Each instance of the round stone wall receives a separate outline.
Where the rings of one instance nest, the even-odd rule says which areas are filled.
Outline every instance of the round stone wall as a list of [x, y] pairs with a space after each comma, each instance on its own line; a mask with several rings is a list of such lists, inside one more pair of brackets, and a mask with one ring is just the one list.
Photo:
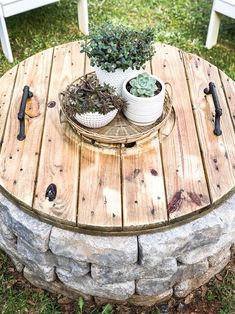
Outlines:
[[150, 234], [135, 236], [99, 236], [87, 235], [58, 228], [30, 216], [17, 207], [4, 196], [0, 194], [0, 248], [10, 256], [16, 266], [18, 271], [22, 271], [26, 279], [36, 286], [72, 297], [83, 296], [87, 299], [93, 296], [99, 300], [125, 300], [136, 305], [149, 305], [166, 300], [172, 296], [179, 297], [184, 297], [192, 291], [208, 281], [217, 273], [221, 271], [230, 260], [230, 248], [235, 242], [235, 195], [211, 212], [183, 225]]

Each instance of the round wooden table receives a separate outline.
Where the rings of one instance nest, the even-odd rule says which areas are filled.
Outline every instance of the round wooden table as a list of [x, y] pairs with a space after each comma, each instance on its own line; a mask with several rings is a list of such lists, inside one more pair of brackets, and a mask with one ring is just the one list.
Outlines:
[[[74, 133], [68, 125], [62, 127], [59, 117], [59, 106], [58, 93], [74, 80], [85, 73], [93, 71], [87, 58], [80, 51], [80, 44], [75, 42], [46, 50], [25, 60], [5, 74], [0, 81], [0, 127], [1, 149], [0, 178], [1, 190], [29, 213], [60, 227], [94, 234], [131, 234], [151, 231], [196, 217], [200, 213], [210, 209], [235, 189], [235, 104], [234, 100], [235, 90], [234, 82], [214, 66], [197, 56], [182, 51], [174, 47], [162, 44], [156, 44], [156, 54], [147, 66], [147, 71], [152, 72], [173, 86], [173, 104], [175, 112], [175, 124], [170, 134], [161, 141], [158, 132], [127, 147], [121, 144], [111, 145], [86, 141]], [[24, 85], [29, 85], [34, 96], [27, 101], [26, 112], [26, 138], [22, 141], [18, 141], [19, 126], [18, 115]], [[215, 107], [211, 95], [205, 96], [204, 90], [211, 81], [215, 83], [219, 100], [223, 113], [221, 120], [222, 135], [218, 136], [214, 134]], [[50, 202], [46, 194], [49, 184], [55, 184], [57, 189], [56, 198]]]

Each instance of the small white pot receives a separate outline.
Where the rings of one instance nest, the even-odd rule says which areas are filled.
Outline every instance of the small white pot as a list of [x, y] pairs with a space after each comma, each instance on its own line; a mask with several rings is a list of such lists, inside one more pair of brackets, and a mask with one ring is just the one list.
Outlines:
[[134, 124], [143, 126], [152, 124], [162, 115], [165, 95], [165, 85], [163, 81], [157, 77], [153, 75], [150, 76], [154, 78], [161, 84], [162, 88], [159, 94], [152, 97], [138, 97], [130, 94], [126, 88], [127, 83], [132, 79], [136, 77], [134, 74], [124, 81], [122, 88], [122, 96], [126, 99], [127, 103], [127, 107], [123, 111], [124, 115]]
[[115, 72], [108, 72], [99, 68], [101, 67], [94, 67], [95, 69], [96, 75], [98, 79], [100, 85], [104, 85], [104, 83], [108, 84], [113, 87], [115, 87], [118, 95], [121, 95], [122, 91], [122, 85], [125, 80], [129, 77], [133, 75], [134, 76], [136, 76], [142, 72], [144, 71], [142, 70], [134, 70], [130, 68], [124, 71], [121, 69], [116, 69]]
[[93, 112], [90, 112], [82, 114], [77, 114], [75, 115], [75, 119], [81, 124], [87, 127], [92, 128], [98, 128], [102, 127], [106, 125], [112, 121], [116, 115], [118, 111], [119, 110], [115, 109], [111, 111], [104, 115], [97, 112], [91, 113]]

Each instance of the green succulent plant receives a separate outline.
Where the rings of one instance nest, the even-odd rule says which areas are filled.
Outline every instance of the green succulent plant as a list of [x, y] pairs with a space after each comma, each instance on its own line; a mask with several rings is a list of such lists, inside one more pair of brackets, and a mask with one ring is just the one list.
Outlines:
[[148, 73], [142, 73], [137, 76], [137, 77], [133, 79], [129, 82], [131, 86], [130, 93], [135, 96], [140, 97], [150, 97], [154, 96], [158, 88], [156, 84], [157, 80], [149, 75]]
[[117, 69], [121, 69], [124, 71], [129, 68], [135, 69], [139, 70], [147, 61], [151, 59], [155, 52], [154, 43], [154, 30], [151, 28], [147, 28], [141, 31], [136, 30], [127, 26], [121, 25], [114, 25], [110, 22], [104, 24], [99, 27], [88, 36], [86, 41], [82, 45], [81, 52], [85, 52], [89, 57], [92, 66], [97, 66], [108, 72], [113, 72]]
[[108, 84], [104, 84], [104, 86], [99, 85], [95, 74], [91, 73], [80, 79], [78, 83], [69, 85], [66, 90], [62, 93], [64, 96], [64, 104], [65, 110], [70, 117], [74, 117], [76, 113], [81, 114], [89, 112], [97, 112], [101, 114], [106, 114], [111, 111], [115, 109], [120, 110], [126, 106], [126, 101], [120, 96], [116, 95], [115, 89]]

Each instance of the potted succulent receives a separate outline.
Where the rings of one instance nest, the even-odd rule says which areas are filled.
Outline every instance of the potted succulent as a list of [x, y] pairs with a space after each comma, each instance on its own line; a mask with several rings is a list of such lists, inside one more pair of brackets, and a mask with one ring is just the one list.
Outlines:
[[162, 115], [165, 96], [165, 85], [163, 81], [157, 77], [153, 75], [149, 75], [148, 73], [142, 73], [137, 76], [130, 77], [124, 81], [123, 85], [122, 94], [127, 102], [127, 106], [123, 110], [124, 115], [133, 123], [139, 125], [149, 125], [153, 123]]
[[136, 75], [140, 73], [146, 62], [151, 59], [155, 52], [154, 43], [154, 32], [152, 28], [147, 28], [141, 31], [138, 31], [123, 25], [114, 25], [111, 23], [106, 23], [102, 25], [89, 35], [87, 40], [83, 43], [81, 51], [86, 53], [90, 60], [91, 65], [95, 67], [96, 74], [101, 85], [102, 84], [106, 83], [116, 88], [118, 94], [121, 94], [122, 82], [131, 75]]
[[96, 77], [94, 73], [90, 73], [79, 79], [77, 83], [73, 83], [67, 87], [66, 91], [61, 93], [61, 105], [66, 113], [69, 117], [77, 120], [81, 124], [87, 127], [92, 128], [98, 128], [102, 127], [106, 125], [113, 120], [119, 110], [123, 109], [127, 102], [120, 96], [116, 95], [115, 89], [107, 84], [102, 85], [104, 86], [99, 85]]

